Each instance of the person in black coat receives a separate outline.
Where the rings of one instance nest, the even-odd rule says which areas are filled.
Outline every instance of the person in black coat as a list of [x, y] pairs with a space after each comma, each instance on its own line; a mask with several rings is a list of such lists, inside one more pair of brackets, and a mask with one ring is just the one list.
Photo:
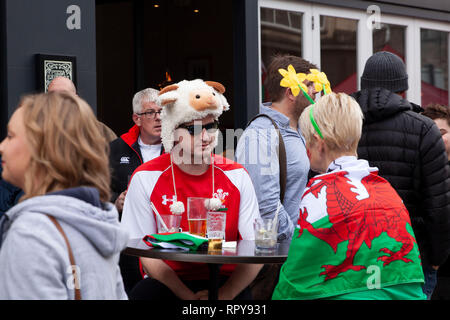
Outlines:
[[419, 114], [422, 108], [401, 97], [408, 88], [408, 78], [403, 61], [394, 54], [387, 52], [378, 52], [367, 60], [361, 80], [361, 90], [352, 94], [359, 104], [364, 114], [364, 120], [362, 136], [357, 150], [359, 158], [368, 160], [371, 166], [378, 167], [380, 175], [388, 180], [403, 200], [409, 212], [413, 229], [419, 246], [425, 278], [424, 293], [430, 298], [436, 284], [436, 273], [440, 265], [444, 263], [450, 252], [450, 171], [447, 165], [447, 157], [441, 135], [433, 120]]
[[5, 181], [1, 178], [2, 173], [1, 156], [0, 154], [0, 217], [13, 206], [17, 203], [19, 199], [23, 194], [22, 190], [21, 189], [16, 187]]
[[112, 172], [112, 180], [111, 185], [112, 197], [111, 202], [114, 202], [121, 218], [122, 209], [128, 183], [135, 169], [142, 164], [162, 154], [163, 150], [161, 142], [161, 123], [160, 118], [161, 106], [157, 104], [156, 100], [160, 91], [150, 88], [135, 93], [133, 100], [133, 120], [135, 124], [129, 131], [110, 143], [110, 155], [109, 159]]
[[[115, 205], [119, 213], [119, 219], [120, 221], [127, 188], [133, 172], [142, 164], [159, 156], [163, 153], [163, 148], [161, 142], [161, 125], [160, 114], [162, 107], [155, 101], [158, 97], [159, 91], [151, 88], [147, 88], [135, 94], [132, 102], [133, 106], [133, 120], [135, 124], [130, 130], [111, 142], [110, 145], [109, 164], [111, 169], [111, 191], [112, 195], [111, 200]], [[121, 254], [119, 263], [124, 283], [125, 290], [128, 294], [137, 282], [138, 283], [142, 278], [139, 262], [139, 258]]]
[[[449, 170], [450, 168], [450, 107], [445, 105], [433, 104], [429, 104], [425, 109], [425, 110], [422, 114], [430, 118], [435, 122], [439, 129], [446, 148]], [[450, 260], [448, 257], [446, 261], [443, 265], [441, 265], [437, 273], [438, 278], [437, 285], [432, 297], [433, 300], [450, 300]]]

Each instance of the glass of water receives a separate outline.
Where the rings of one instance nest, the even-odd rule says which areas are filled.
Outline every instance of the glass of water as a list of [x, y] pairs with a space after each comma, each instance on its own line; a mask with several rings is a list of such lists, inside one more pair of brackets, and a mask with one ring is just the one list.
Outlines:
[[272, 219], [257, 218], [254, 223], [255, 241], [255, 248], [256, 252], [271, 252], [276, 251], [277, 247], [277, 221]]

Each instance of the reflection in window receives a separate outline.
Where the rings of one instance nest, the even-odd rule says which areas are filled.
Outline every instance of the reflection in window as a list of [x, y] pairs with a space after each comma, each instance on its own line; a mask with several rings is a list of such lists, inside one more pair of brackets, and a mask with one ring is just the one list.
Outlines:
[[349, 94], [355, 92], [357, 88], [357, 67], [356, 63], [357, 59], [356, 43], [357, 33], [357, 21], [349, 19], [323, 16], [320, 17], [321, 38], [321, 70], [326, 73], [331, 84], [333, 92], [344, 92]]
[[444, 105], [448, 105], [448, 33], [440, 31], [421, 29], [421, 53], [422, 93], [422, 105], [426, 106], [431, 103], [436, 103]]
[[373, 29], [373, 53], [383, 51], [387, 51], [397, 55], [406, 63], [405, 58], [405, 27], [396, 25], [388, 24], [381, 24], [379, 29]]
[[[266, 68], [269, 64], [272, 56], [282, 53], [283, 54], [290, 54], [301, 57], [302, 53], [301, 42], [302, 44], [302, 36], [301, 32], [302, 26], [302, 13], [273, 9], [261, 8], [261, 64], [262, 84], [264, 83], [266, 72]], [[263, 85], [262, 87], [262, 100], [267, 101], [270, 99], [265, 92]]]

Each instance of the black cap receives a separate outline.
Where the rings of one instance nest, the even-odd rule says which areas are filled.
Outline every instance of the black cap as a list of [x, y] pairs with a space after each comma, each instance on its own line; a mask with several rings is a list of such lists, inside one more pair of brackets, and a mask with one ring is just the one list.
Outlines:
[[377, 87], [384, 88], [393, 92], [402, 92], [408, 90], [408, 74], [407, 76], [405, 65], [401, 59], [396, 55], [385, 51], [374, 53], [367, 61], [361, 79], [361, 89], [367, 89]]

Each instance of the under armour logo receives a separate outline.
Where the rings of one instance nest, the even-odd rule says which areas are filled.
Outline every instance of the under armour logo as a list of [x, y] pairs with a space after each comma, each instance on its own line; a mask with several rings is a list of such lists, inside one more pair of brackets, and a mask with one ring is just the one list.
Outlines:
[[129, 164], [130, 162], [130, 157], [121, 157], [120, 162], [120, 164]]
[[177, 201], [177, 197], [175, 195], [171, 198], [173, 199], [167, 199], [167, 195], [163, 195], [162, 198], [163, 199], [162, 204], [165, 205], [169, 202], [172, 202], [173, 203]]

